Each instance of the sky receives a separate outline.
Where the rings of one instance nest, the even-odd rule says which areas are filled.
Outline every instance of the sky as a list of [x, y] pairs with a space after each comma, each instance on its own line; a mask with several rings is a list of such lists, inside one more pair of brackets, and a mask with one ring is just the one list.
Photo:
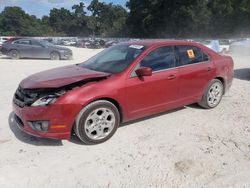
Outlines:
[[[29, 14], [34, 15], [40, 18], [44, 15], [48, 15], [50, 11], [50, 9], [55, 8], [59, 8], [63, 7], [71, 10], [72, 5], [77, 4], [79, 4], [79, 2], [84, 2], [86, 7], [90, 4], [91, 0], [0, 0], [0, 13], [4, 8], [6, 6], [18, 6], [22, 8], [25, 12]], [[101, 2], [111, 3], [112, 2], [114, 4], [119, 4], [123, 6], [125, 6], [126, 2], [126, 0], [98, 0]]]

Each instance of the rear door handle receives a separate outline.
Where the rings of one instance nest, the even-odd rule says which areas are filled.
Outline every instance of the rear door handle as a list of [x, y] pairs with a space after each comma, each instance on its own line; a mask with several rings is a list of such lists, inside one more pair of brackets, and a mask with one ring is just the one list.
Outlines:
[[170, 80], [172, 80], [176, 78], [176, 75], [169, 75], [168, 78]]

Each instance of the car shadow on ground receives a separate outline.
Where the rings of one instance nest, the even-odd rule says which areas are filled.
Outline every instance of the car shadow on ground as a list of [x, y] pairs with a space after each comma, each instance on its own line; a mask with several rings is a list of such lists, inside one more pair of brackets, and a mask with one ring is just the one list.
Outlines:
[[74, 132], [72, 129], [72, 133], [70, 139], [68, 141], [75, 144], [81, 145], [85, 145], [88, 146], [80, 140]]
[[20, 130], [17, 126], [14, 120], [14, 112], [10, 112], [8, 120], [9, 126], [11, 130], [14, 134], [16, 138], [22, 142], [33, 145], [38, 146], [62, 146], [62, 141], [60, 140], [51, 139], [45, 138], [41, 138], [32, 136]]
[[195, 109], [204, 110], [208, 110], [202, 107], [197, 103], [193, 103], [195, 104], [191, 104], [187, 106], [187, 107]]
[[[14, 112], [11, 112], [9, 115], [9, 124], [10, 128], [14, 134], [17, 139], [25, 143], [38, 146], [60, 146], [62, 145], [62, 141], [61, 140], [57, 140], [44, 138], [35, 137], [28, 134], [20, 130], [16, 125], [14, 119]], [[188, 106], [188, 108], [203, 109], [199, 105], [195, 104], [191, 104], [191, 105], [180, 107], [176, 109], [164, 112], [149, 116], [135, 120], [124, 123], [121, 124], [119, 128], [122, 128], [126, 126], [133, 125], [136, 123], [154, 118], [159, 118], [162, 116], [173, 113], [186, 109]], [[74, 132], [73, 130], [71, 136], [71, 137], [68, 141], [75, 144], [82, 145], [86, 145], [78, 138]]]
[[162, 116], [173, 113], [186, 109], [186, 108], [184, 105], [183, 107], [179, 107], [179, 108], [163, 112], [149, 116], [134, 120], [124, 123], [123, 122], [120, 126], [120, 128], [130, 125], [132, 125], [139, 122], [144, 121], [155, 118], [160, 118]]
[[[139, 122], [148, 120], [154, 118], [160, 118], [158, 117], [162, 116], [172, 113], [185, 109], [187, 108], [183, 106], [183, 107], [178, 108], [173, 110], [167, 111], [153, 115], [145, 117], [131, 121], [124, 123], [123, 123], [118, 127], [119, 129], [125, 127], [125, 126], [134, 125], [134, 124]], [[77, 137], [73, 131], [71, 132], [73, 132], [69, 141], [70, 142], [71, 142], [75, 144], [82, 145], [87, 145], [85, 144]]]
[[10, 57], [6, 56], [0, 56], [0, 59], [12, 59]]
[[242, 80], [250, 80], [250, 68], [241, 68], [243, 69], [238, 69], [234, 70], [234, 78]]

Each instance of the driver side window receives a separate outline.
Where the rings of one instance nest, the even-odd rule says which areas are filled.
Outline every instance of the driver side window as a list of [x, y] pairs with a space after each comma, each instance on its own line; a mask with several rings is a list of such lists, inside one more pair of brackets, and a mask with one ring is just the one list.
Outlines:
[[143, 67], [147, 67], [151, 68], [153, 72], [164, 70], [175, 67], [175, 58], [174, 47], [170, 46], [165, 46], [167, 47], [161, 47], [149, 53], [141, 62], [140, 66]]
[[19, 41], [15, 41], [14, 44], [23, 45], [30, 45], [30, 40], [17, 40]]

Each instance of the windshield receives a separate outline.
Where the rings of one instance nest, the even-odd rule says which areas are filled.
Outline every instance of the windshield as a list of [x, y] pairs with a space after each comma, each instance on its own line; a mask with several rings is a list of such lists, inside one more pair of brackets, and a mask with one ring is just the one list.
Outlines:
[[101, 52], [80, 65], [82, 67], [97, 71], [104, 72], [112, 73], [113, 74], [121, 72], [127, 68], [145, 49], [145, 47], [140, 45], [117, 45], [115, 46], [107, 49]]

